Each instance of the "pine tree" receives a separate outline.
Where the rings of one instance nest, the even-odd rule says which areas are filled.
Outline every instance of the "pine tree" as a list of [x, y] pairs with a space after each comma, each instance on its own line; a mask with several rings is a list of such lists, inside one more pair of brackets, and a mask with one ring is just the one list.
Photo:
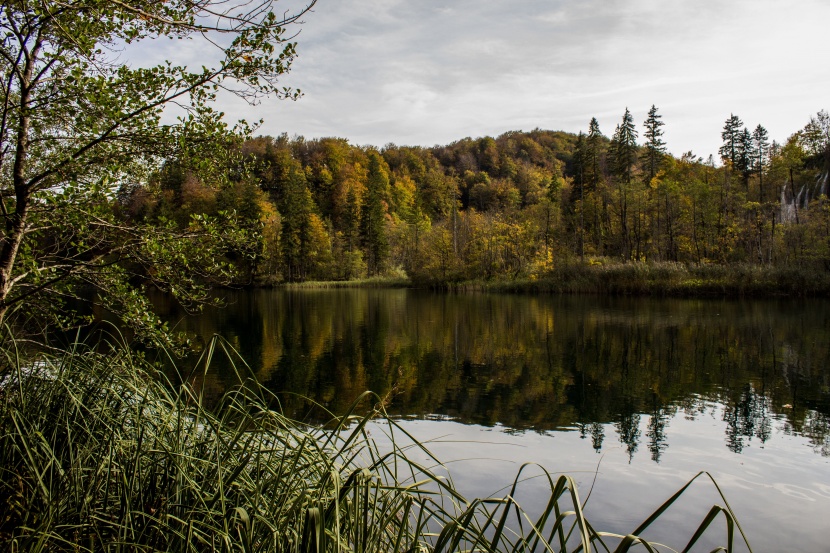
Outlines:
[[754, 164], [755, 154], [752, 135], [748, 129], [744, 127], [743, 131], [739, 133], [736, 151], [736, 159], [734, 163], [735, 167], [740, 171], [744, 183], [744, 187], [748, 190], [750, 176], [751, 176]]
[[599, 188], [603, 178], [601, 164], [603, 137], [596, 118], [592, 118], [589, 125], [589, 131], [586, 141], [587, 146], [586, 153], [586, 185], [589, 191], [592, 206], [593, 218], [591, 225], [594, 237], [594, 244], [597, 251], [602, 250], [603, 236], [603, 223], [607, 208], [607, 203], [605, 199], [605, 194], [599, 194]]
[[621, 182], [628, 185], [632, 179], [632, 171], [636, 160], [637, 146], [636, 141], [638, 134], [634, 126], [633, 119], [627, 107], [621, 124], [617, 126], [611, 146], [612, 162], [612, 171], [615, 177]]
[[740, 129], [743, 123], [738, 116], [731, 114], [726, 121], [721, 135], [724, 142], [719, 151], [720, 156], [724, 162], [729, 161], [733, 166], [737, 164], [741, 131]]
[[649, 182], [653, 179], [659, 170], [666, 152], [666, 144], [661, 138], [663, 134], [661, 127], [665, 124], [660, 120], [662, 116], [657, 114], [657, 109], [654, 104], [648, 112], [648, 116], [644, 124], [645, 129], [644, 136], [646, 140], [644, 146], [645, 150], [641, 158], [644, 165]]
[[759, 124], [752, 133], [753, 146], [754, 152], [753, 169], [758, 174], [759, 182], [759, 198], [762, 203], [764, 201], [763, 174], [770, 155], [770, 149], [768, 132], [763, 126]]
[[585, 159], [586, 175], [586, 183], [592, 189], [596, 189], [601, 177], [600, 163], [602, 134], [600, 131], [597, 119], [595, 117], [590, 120], [589, 131], [586, 141], [587, 146]]
[[631, 255], [631, 238], [629, 234], [629, 227], [628, 212], [630, 187], [632, 180], [633, 168], [637, 159], [637, 146], [636, 142], [637, 134], [630, 111], [626, 108], [625, 113], [620, 124], [616, 127], [609, 150], [610, 168], [618, 189], [618, 209], [621, 238], [621, 248], [620, 253], [627, 258]]
[[616, 179], [618, 176], [619, 168], [621, 164], [619, 160], [621, 148], [620, 141], [620, 126], [616, 125], [609, 144], [607, 157], [610, 168], [610, 172]]

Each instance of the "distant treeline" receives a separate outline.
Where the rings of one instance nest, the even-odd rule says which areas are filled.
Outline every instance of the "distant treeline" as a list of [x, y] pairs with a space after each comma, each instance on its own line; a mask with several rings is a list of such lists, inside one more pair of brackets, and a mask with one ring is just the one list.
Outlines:
[[[473, 280], [543, 279], [562, 267], [583, 264], [677, 262], [690, 265], [733, 264], [790, 267], [821, 273], [830, 272], [830, 203], [827, 198], [830, 169], [830, 115], [823, 110], [782, 144], [770, 140], [761, 124], [751, 131], [734, 114], [725, 121], [719, 158], [702, 159], [689, 152], [678, 158], [667, 153], [659, 111], [653, 106], [639, 133], [628, 109], [610, 139], [602, 134], [595, 118], [579, 135], [556, 131], [508, 132], [496, 138], [465, 138], [443, 147], [406, 147], [390, 144], [380, 148], [356, 146], [341, 138], [257, 137], [236, 146], [225, 167], [209, 167], [211, 160], [170, 160], [143, 185], [124, 187], [118, 201], [125, 218], [187, 227], [196, 217], [223, 212], [234, 215], [251, 236], [249, 247], [227, 258], [238, 270], [239, 284], [264, 284], [318, 280], [346, 280], [378, 275], [407, 276], [417, 283], [444, 285]], [[222, 186], [216, 186], [209, 174], [223, 171]]]

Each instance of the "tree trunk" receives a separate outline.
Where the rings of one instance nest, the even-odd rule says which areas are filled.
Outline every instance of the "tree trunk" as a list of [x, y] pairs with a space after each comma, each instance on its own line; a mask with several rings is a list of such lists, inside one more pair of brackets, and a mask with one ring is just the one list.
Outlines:
[[31, 122], [29, 114], [34, 67], [42, 44], [40, 35], [28, 55], [20, 78], [19, 116], [15, 146], [15, 154], [12, 175], [15, 197], [14, 212], [7, 217], [5, 235], [0, 243], [0, 323], [2, 323], [9, 307], [8, 298], [14, 284], [14, 268], [21, 245], [26, 232], [27, 219], [32, 190], [24, 177], [28, 158], [29, 137]]

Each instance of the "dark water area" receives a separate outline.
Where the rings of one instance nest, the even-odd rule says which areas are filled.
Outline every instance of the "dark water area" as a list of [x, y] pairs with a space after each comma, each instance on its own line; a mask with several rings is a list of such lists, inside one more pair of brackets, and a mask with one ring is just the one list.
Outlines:
[[[313, 421], [325, 417], [313, 401], [339, 415], [366, 389], [386, 398], [387, 411], [440, 454], [463, 491], [476, 496], [489, 495], [508, 483], [523, 461], [536, 461], [552, 471], [579, 475], [583, 485], [595, 487], [587, 513], [595, 524], [626, 533], [699, 470], [709, 470], [724, 489], [758, 552], [783, 550], [824, 551], [825, 516], [830, 515], [830, 302], [819, 300], [697, 300], [465, 294], [443, 294], [412, 290], [317, 289], [224, 292], [228, 306], [193, 318], [160, 298], [157, 305], [171, 325], [200, 342], [220, 333], [250, 365], [257, 379], [280, 396], [284, 410], [295, 418]], [[667, 513], [668, 522], [693, 531], [717, 497], [703, 485], [684, 507]], [[219, 357], [205, 378], [206, 389], [217, 394], [238, 381], [232, 366]], [[530, 491], [527, 504], [542, 500]]]
[[[795, 431], [812, 433], [818, 447], [829, 453], [821, 422], [830, 414], [830, 302], [767, 301], [670, 300], [466, 294], [450, 295], [408, 290], [324, 290], [292, 291], [225, 292], [227, 307], [190, 318], [167, 304], [165, 318], [200, 342], [216, 333], [227, 339], [268, 388], [319, 401], [335, 413], [343, 413], [360, 393], [369, 390], [390, 398], [389, 414], [422, 418], [438, 414], [466, 424], [502, 425], [517, 429], [551, 430], [614, 422], [625, 435], [637, 415], [654, 417], [654, 456], [660, 456], [659, 421], [681, 407], [687, 410], [711, 400], [726, 405], [729, 433], [726, 446], [739, 452], [747, 439], [765, 440], [771, 417], [782, 416]], [[207, 384], [216, 391], [236, 383], [236, 374], [219, 358]], [[308, 412], [310, 403], [287, 395], [283, 406], [295, 417]], [[632, 448], [640, 443], [631, 434]]]

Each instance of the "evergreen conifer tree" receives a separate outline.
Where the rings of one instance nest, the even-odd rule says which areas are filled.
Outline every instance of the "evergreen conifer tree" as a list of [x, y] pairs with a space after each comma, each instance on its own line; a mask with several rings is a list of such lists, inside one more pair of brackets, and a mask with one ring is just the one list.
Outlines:
[[637, 147], [636, 141], [638, 134], [635, 128], [630, 111], [626, 108], [621, 124], [616, 128], [614, 137], [612, 140], [612, 154], [613, 162], [612, 169], [614, 176], [623, 183], [627, 184], [631, 182], [633, 168], [636, 161]]
[[662, 116], [658, 114], [656, 106], [653, 104], [648, 113], [648, 117], [644, 123], [645, 130], [644, 135], [646, 141], [644, 145], [645, 149], [643, 154], [642, 159], [649, 182], [652, 180], [659, 170], [666, 152], [666, 145], [662, 138], [663, 132], [660, 127], [665, 124], [660, 120]]
[[741, 126], [744, 124], [738, 116], [731, 114], [726, 121], [721, 135], [724, 142], [719, 151], [720, 156], [724, 162], [729, 161], [733, 166], [738, 164], [739, 145], [741, 132]]
[[599, 183], [601, 174], [600, 163], [602, 134], [597, 120], [595, 117], [590, 120], [589, 129], [586, 141], [586, 157], [585, 161], [586, 171], [586, 183], [594, 190]]
[[620, 162], [619, 160], [621, 147], [620, 144], [620, 126], [616, 125], [609, 144], [608, 151], [608, 164], [610, 169], [610, 173], [616, 178], [619, 172]]
[[628, 215], [630, 187], [632, 180], [633, 168], [637, 159], [637, 147], [636, 140], [637, 134], [630, 111], [626, 108], [621, 123], [616, 127], [609, 150], [610, 169], [618, 190], [618, 204], [617, 209], [619, 217], [619, 229], [621, 233], [618, 253], [622, 254], [627, 259], [631, 253], [631, 244]]
[[743, 131], [739, 132], [737, 146], [737, 158], [735, 162], [735, 166], [741, 173], [745, 189], [748, 189], [749, 181], [753, 168], [755, 156], [752, 134], [745, 126]]
[[758, 174], [759, 182], [759, 198], [762, 203], [764, 200], [763, 175], [770, 153], [769, 136], [767, 131], [760, 123], [755, 129], [752, 134], [754, 154], [753, 167], [754, 171]]

